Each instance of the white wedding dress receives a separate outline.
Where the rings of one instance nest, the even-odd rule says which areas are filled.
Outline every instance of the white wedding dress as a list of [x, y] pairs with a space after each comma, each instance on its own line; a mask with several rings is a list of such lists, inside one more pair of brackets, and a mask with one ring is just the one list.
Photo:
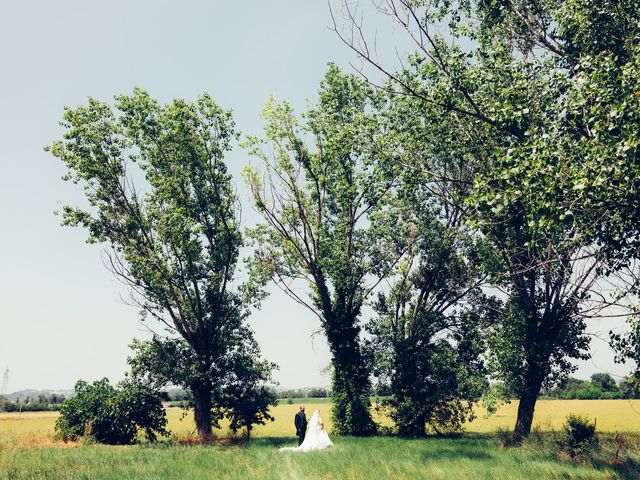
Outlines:
[[326, 431], [323, 427], [318, 410], [315, 410], [312, 415], [308, 423], [305, 437], [303, 443], [297, 447], [285, 447], [278, 449], [282, 451], [309, 452], [309, 451], [326, 449], [333, 445]]

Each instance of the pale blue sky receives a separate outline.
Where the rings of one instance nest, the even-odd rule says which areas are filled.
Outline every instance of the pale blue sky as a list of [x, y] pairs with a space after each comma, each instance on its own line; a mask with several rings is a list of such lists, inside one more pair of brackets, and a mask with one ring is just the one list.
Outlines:
[[[328, 28], [331, 22], [326, 0], [247, 0], [243, 1], [85, 0], [0, 0], [0, 370], [10, 369], [9, 392], [25, 388], [70, 388], [78, 378], [93, 379], [105, 376], [118, 381], [126, 368], [127, 345], [134, 336], [145, 337], [145, 328], [137, 322], [138, 311], [118, 299], [127, 292], [102, 265], [99, 247], [84, 244], [85, 232], [61, 227], [53, 212], [63, 203], [79, 203], [82, 191], [60, 180], [64, 170], [59, 162], [41, 149], [62, 134], [58, 124], [64, 107], [83, 103], [88, 95], [105, 100], [139, 85], [164, 102], [176, 96], [192, 99], [206, 90], [225, 108], [233, 108], [238, 128], [245, 133], [260, 133], [261, 124], [258, 115], [271, 93], [288, 100], [300, 111], [314, 96], [329, 60], [349, 68], [348, 63], [356, 59]], [[266, 357], [281, 365], [276, 377], [284, 387], [300, 387], [330, 383], [320, 372], [330, 361], [325, 341], [320, 335], [310, 337], [320, 327], [315, 317], [276, 290], [250, 320]], [[581, 377], [602, 369], [621, 374], [628, 369], [614, 365], [604, 342], [594, 342], [595, 359], [580, 366]], [[393, 46], [402, 38], [385, 29], [377, 36], [382, 55], [394, 62]], [[238, 148], [227, 158], [243, 196], [244, 190], [237, 174], [248, 158]], [[244, 216], [247, 226], [256, 219], [244, 197]], [[609, 325], [595, 324], [591, 330], [606, 332]], [[370, 20], [371, 32], [379, 29]]]

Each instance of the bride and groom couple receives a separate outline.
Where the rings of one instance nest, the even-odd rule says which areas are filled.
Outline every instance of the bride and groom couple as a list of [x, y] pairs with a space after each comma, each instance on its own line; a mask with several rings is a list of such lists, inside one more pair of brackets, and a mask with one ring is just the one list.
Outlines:
[[302, 404], [294, 419], [294, 423], [299, 445], [298, 447], [288, 447], [280, 448], [280, 451], [293, 451], [306, 452], [314, 450], [323, 450], [333, 445], [324, 427], [324, 424], [318, 410], [315, 410], [308, 422], [305, 413], [305, 408]]

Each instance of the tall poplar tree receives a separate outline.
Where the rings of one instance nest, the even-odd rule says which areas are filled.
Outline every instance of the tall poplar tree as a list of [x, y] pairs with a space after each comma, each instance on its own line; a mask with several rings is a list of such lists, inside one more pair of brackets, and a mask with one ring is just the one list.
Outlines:
[[364, 303], [403, 252], [402, 242], [393, 238], [393, 227], [385, 220], [396, 179], [393, 172], [393, 152], [376, 108], [382, 98], [362, 81], [330, 65], [322, 84], [318, 103], [306, 113], [305, 120], [301, 125], [288, 104], [270, 101], [263, 114], [266, 124], [264, 138], [253, 138], [247, 143], [252, 156], [260, 160], [262, 168], [249, 168], [245, 173], [256, 208], [265, 221], [252, 232], [257, 247], [253, 272], [270, 278], [294, 299], [318, 315], [331, 351], [333, 372], [333, 417], [335, 427], [340, 434], [367, 435], [376, 430], [370, 412], [370, 367], [362, 349], [361, 318]]
[[[240, 231], [239, 205], [223, 157], [236, 136], [231, 113], [222, 109], [205, 93], [194, 104], [177, 99], [163, 106], [142, 90], [137, 89], [130, 95], [117, 96], [114, 107], [90, 98], [87, 105], [66, 109], [62, 124], [66, 131], [50, 148], [51, 153], [65, 163], [69, 170], [65, 179], [82, 185], [88, 203], [86, 207], [64, 206], [63, 225], [84, 227], [89, 233], [88, 242], [107, 245], [107, 263], [115, 275], [131, 289], [132, 299], [142, 310], [143, 318], [154, 319], [167, 329], [170, 338], [157, 337], [148, 344], [135, 343], [138, 352], [155, 353], [138, 358], [139, 362], [148, 357], [161, 364], [165, 375], [191, 391], [195, 408], [195, 421], [199, 435], [206, 441], [212, 437], [212, 425], [218, 417], [225, 388], [234, 381], [237, 361], [245, 351], [259, 353], [245, 322], [252, 301], [260, 300], [261, 294], [247, 285], [238, 286], [234, 279], [242, 237]], [[269, 376], [271, 366], [258, 362], [259, 378], [264, 382]]]

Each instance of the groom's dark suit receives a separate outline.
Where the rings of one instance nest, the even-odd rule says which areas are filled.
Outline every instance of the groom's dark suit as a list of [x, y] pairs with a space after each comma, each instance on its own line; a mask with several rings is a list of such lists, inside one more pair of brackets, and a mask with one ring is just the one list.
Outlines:
[[306, 431], [307, 423], [306, 415], [303, 411], [299, 411], [295, 416], [294, 422], [296, 430], [296, 435], [298, 436], [299, 446], [304, 440]]

